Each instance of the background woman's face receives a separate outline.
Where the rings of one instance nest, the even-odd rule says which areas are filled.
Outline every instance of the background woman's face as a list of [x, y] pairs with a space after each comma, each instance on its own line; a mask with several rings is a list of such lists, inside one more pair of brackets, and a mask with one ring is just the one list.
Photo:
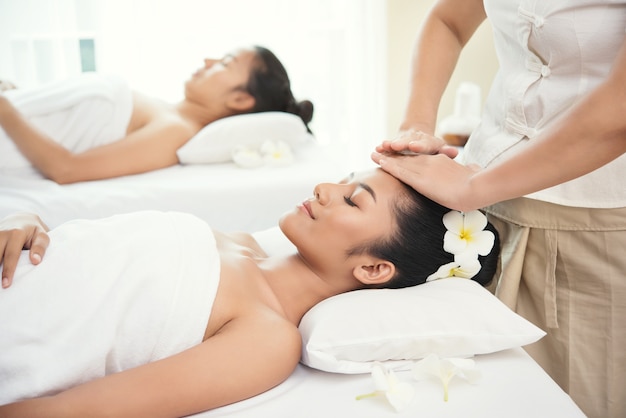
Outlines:
[[248, 82], [253, 67], [255, 56], [255, 52], [251, 49], [240, 49], [230, 53], [219, 59], [212, 59], [208, 58], [204, 59], [204, 66], [198, 69], [185, 84], [185, 96], [189, 99], [208, 105], [215, 105], [220, 103], [225, 100], [226, 95], [237, 89], [244, 89]]
[[381, 239], [394, 232], [395, 220], [392, 209], [403, 192], [403, 187], [397, 179], [379, 169], [355, 173], [338, 183], [326, 183], [316, 186], [313, 197], [299, 205], [295, 211], [288, 213], [281, 218], [279, 225], [287, 237], [292, 241], [306, 261], [313, 266], [317, 265], [330, 267], [329, 263], [345, 264], [347, 251], [364, 243]]

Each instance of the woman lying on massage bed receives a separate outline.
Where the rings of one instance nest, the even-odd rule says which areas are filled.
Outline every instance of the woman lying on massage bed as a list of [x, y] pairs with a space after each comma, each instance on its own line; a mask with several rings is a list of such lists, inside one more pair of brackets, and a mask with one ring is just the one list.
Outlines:
[[[62, 146], [43, 130], [30, 121], [27, 114], [22, 115], [0, 91], [0, 126], [24, 157], [44, 176], [61, 184], [115, 177], [145, 172], [178, 164], [176, 151], [205, 126], [219, 119], [239, 114], [269, 111], [283, 111], [300, 116], [306, 125], [312, 118], [313, 107], [310, 101], [297, 102], [292, 93], [287, 72], [275, 55], [266, 48], [256, 46], [248, 49], [239, 49], [219, 60], [205, 58], [204, 67], [197, 70], [185, 84], [185, 97], [180, 103], [171, 104], [131, 91], [123, 81], [112, 78], [106, 79], [103, 84], [94, 87], [99, 95], [98, 89], [108, 88], [120, 92], [114, 100], [112, 111], [107, 108], [92, 110], [89, 117], [102, 118], [107, 112], [120, 113], [114, 119], [121, 129], [110, 138], [103, 138], [100, 146], [75, 153]], [[81, 116], [71, 116], [70, 124], [90, 124]], [[63, 124], [54, 121], [46, 122], [45, 126]], [[10, 141], [4, 138], [0, 129], [0, 140]], [[90, 136], [80, 131], [77, 135]], [[113, 87], [107, 87], [106, 83], [111, 83]]]
[[[450, 211], [427, 199], [380, 169], [353, 174], [340, 183], [316, 185], [313, 196], [279, 219], [280, 229], [298, 250], [293, 253], [268, 256], [250, 234], [219, 234], [197, 218], [182, 213], [140, 212], [99, 220], [72, 221], [50, 231], [50, 244], [42, 262], [33, 267], [25, 251], [14, 275], [16, 251], [35, 243], [41, 256], [47, 245], [46, 227], [35, 217], [7, 217], [0, 226], [0, 255], [5, 254], [5, 277], [12, 276], [12, 284], [0, 290], [0, 404], [30, 399], [0, 407], [1, 417], [78, 416], [128, 416], [171, 417], [188, 415], [252, 397], [278, 385], [291, 374], [301, 357], [301, 339], [297, 326], [307, 310], [327, 297], [357, 289], [386, 287], [395, 288], [418, 285], [454, 257], [442, 248], [446, 229], [441, 219]], [[499, 250], [497, 236], [491, 232], [474, 233], [487, 240], [482, 256], [473, 258], [483, 266], [472, 278], [484, 284], [492, 279]], [[464, 215], [477, 217], [486, 221], [479, 212]]]

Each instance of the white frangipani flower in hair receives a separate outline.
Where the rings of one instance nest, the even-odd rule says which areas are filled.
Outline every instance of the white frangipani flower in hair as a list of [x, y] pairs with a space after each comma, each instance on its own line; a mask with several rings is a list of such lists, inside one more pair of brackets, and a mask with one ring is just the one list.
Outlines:
[[476, 255], [468, 253], [462, 253], [462, 254], [454, 256], [454, 261], [441, 266], [437, 271], [429, 276], [426, 280], [427, 282], [439, 279], [455, 277], [458, 278], [470, 279], [476, 275], [481, 269], [481, 265]]
[[493, 247], [495, 238], [494, 234], [490, 231], [483, 230], [487, 225], [487, 220], [485, 214], [475, 209], [474, 211], [463, 213], [456, 211], [451, 211], [443, 216], [443, 222], [447, 229], [447, 231], [444, 236], [444, 251], [457, 255], [465, 252], [474, 253], [478, 255], [487, 255]]

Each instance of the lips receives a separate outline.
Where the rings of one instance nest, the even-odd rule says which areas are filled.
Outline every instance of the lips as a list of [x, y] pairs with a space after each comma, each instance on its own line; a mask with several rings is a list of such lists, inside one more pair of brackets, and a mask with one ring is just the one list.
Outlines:
[[304, 210], [308, 215], [310, 218], [315, 219], [315, 218], [313, 215], [311, 208], [311, 204], [309, 200], [302, 202], [302, 206]]

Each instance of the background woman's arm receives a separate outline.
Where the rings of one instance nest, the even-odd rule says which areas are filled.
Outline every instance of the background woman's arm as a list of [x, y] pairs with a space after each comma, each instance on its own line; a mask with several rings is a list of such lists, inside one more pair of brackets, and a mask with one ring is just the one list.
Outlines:
[[188, 128], [174, 120], [165, 118], [151, 122], [121, 140], [76, 154], [71, 152], [32, 126], [8, 100], [5, 96], [0, 94], [0, 125], [25, 157], [46, 177], [62, 184], [115, 177], [145, 172], [177, 164], [176, 150], [186, 142], [193, 134]]

